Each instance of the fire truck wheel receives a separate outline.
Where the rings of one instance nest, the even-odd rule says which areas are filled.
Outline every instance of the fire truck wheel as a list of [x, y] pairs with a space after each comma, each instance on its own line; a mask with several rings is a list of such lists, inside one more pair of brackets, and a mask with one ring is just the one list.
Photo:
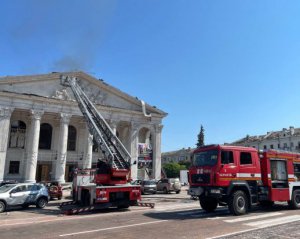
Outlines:
[[247, 213], [249, 205], [248, 204], [248, 199], [244, 191], [239, 190], [234, 192], [233, 192], [229, 199], [228, 206], [228, 207], [230, 211], [233, 215], [242, 215]]
[[200, 204], [201, 208], [207, 212], [212, 212], [216, 209], [218, 205], [218, 201], [214, 198], [210, 197], [200, 196], [199, 199]]
[[291, 201], [288, 202], [290, 207], [290, 208], [295, 209], [300, 209], [300, 190], [294, 190], [292, 196]]

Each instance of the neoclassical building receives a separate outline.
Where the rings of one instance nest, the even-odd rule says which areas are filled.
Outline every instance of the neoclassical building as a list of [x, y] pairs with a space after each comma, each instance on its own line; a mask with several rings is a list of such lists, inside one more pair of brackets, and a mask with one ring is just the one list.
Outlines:
[[[90, 99], [96, 106], [99, 111], [109, 124], [131, 155], [132, 161], [131, 175], [133, 179], [149, 177], [159, 179], [161, 175], [161, 142], [162, 120], [167, 114], [161, 110], [125, 93], [101, 80], [93, 77], [83, 72], [67, 72], [25, 76], [9, 76], [0, 78], [0, 180], [15, 180], [27, 182], [55, 180], [62, 182], [71, 181], [73, 168], [90, 168], [95, 167], [97, 160], [103, 156], [96, 144], [93, 143], [93, 137], [89, 134], [86, 123], [70, 88], [61, 85], [61, 75], [76, 76], [79, 80], [79, 84]], [[138, 164], [133, 164], [134, 160]]]

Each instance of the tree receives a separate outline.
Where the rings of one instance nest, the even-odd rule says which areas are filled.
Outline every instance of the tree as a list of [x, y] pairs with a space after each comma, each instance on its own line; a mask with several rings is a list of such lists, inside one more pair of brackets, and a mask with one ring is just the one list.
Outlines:
[[187, 168], [183, 165], [181, 165], [177, 163], [166, 163], [168, 164], [164, 164], [163, 167], [165, 171], [168, 178], [175, 178], [179, 177], [180, 173], [180, 170], [183, 170]]
[[196, 145], [198, 147], [204, 146], [205, 145], [204, 142], [204, 127], [201, 125], [200, 131], [198, 135], [198, 141]]

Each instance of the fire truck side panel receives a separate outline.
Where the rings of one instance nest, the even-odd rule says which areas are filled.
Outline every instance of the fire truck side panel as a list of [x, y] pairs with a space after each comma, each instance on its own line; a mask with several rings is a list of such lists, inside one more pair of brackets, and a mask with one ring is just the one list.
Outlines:
[[286, 201], [290, 200], [289, 189], [290, 188], [273, 188], [271, 189], [270, 190], [270, 201]]

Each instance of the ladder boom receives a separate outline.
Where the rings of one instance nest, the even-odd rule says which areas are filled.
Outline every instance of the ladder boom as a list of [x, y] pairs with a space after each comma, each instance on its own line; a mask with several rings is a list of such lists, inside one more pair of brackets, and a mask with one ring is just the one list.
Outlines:
[[122, 169], [129, 169], [130, 167], [131, 156], [126, 149], [119, 139], [114, 133], [108, 124], [92, 102], [88, 98], [79, 85], [77, 78], [68, 76], [61, 76], [61, 85], [67, 86], [71, 88], [75, 98], [76, 98], [79, 108], [87, 122], [88, 127], [89, 131], [93, 136], [98, 146], [102, 151], [109, 161], [112, 168], [121, 170]]

